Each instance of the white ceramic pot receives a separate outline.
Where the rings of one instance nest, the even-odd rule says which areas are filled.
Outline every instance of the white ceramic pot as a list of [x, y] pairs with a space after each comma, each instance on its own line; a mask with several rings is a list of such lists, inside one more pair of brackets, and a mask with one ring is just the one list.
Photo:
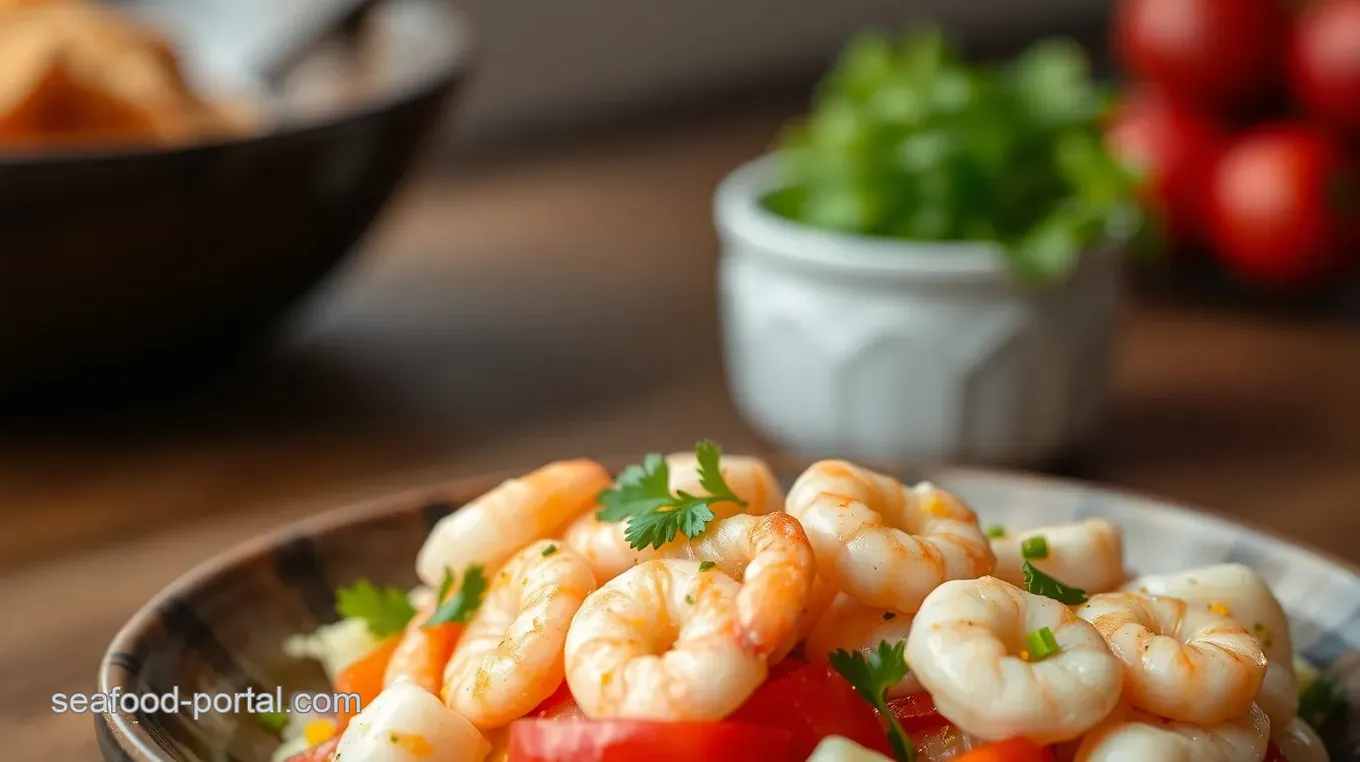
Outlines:
[[1015, 280], [1002, 253], [990, 244], [914, 242], [830, 233], [793, 223], [766, 211], [758, 201], [775, 187], [773, 157], [766, 157], [735, 170], [719, 187], [715, 203], [716, 223], [722, 245], [719, 282], [728, 381], [738, 410], [757, 430], [788, 450], [805, 455], [1022, 465], [1035, 465], [1066, 454], [1096, 431], [1106, 397], [1120, 300], [1121, 266], [1116, 252], [1091, 253], [1067, 282], [1039, 288]]

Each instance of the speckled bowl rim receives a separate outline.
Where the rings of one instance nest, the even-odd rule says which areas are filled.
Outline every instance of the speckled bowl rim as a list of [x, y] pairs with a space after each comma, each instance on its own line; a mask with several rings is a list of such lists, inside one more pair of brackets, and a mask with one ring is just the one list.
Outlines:
[[[435, 500], [460, 506], [505, 480], [535, 467], [530, 466], [431, 484], [337, 508], [288, 523], [218, 553], [178, 577], [137, 610], [114, 637], [99, 664], [97, 691], [107, 694], [115, 685], [126, 691], [133, 687], [115, 678], [115, 655], [130, 649], [157, 620], [159, 610], [167, 602], [199, 588], [300, 537], [316, 537], [352, 524], [367, 522], [418, 510]], [[1360, 580], [1360, 565], [1221, 512], [1140, 491], [1122, 489], [1092, 482], [1003, 469], [899, 464], [895, 466], [865, 462], [868, 466], [916, 480], [956, 478], [1030, 485], [1033, 489], [1076, 489], [1143, 504], [1143, 508], [1164, 514], [1191, 515], [1232, 534], [1252, 536], [1258, 542], [1284, 546], [1301, 551]], [[116, 752], [132, 762], [181, 762], [138, 725], [120, 714], [97, 713], [93, 717], [102, 753]], [[763, 457], [779, 478], [799, 473], [811, 460], [778, 456]], [[638, 458], [613, 457], [599, 460], [613, 473]]]

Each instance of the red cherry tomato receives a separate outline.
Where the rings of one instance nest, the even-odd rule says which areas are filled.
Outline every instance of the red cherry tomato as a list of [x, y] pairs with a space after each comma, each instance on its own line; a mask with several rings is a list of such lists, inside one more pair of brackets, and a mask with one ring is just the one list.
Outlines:
[[1050, 750], [1025, 739], [1014, 739], [986, 745], [956, 757], [953, 762], [1051, 762], [1054, 758]]
[[1208, 202], [1209, 229], [1218, 256], [1240, 276], [1263, 283], [1287, 287], [1311, 284], [1334, 270], [1351, 238], [1360, 210], [1360, 176], [1348, 165], [1341, 149], [1318, 130], [1302, 125], [1279, 125], [1248, 133], [1224, 152], [1211, 175]]
[[789, 760], [790, 733], [773, 728], [734, 722], [658, 722], [631, 720], [518, 720], [510, 726], [508, 762], [694, 762], [748, 762], [752, 760]]
[[1289, 47], [1289, 74], [1291, 90], [1297, 100], [1316, 116], [1348, 130], [1354, 138], [1360, 139], [1360, 0], [1333, 0], [1314, 4], [1305, 11], [1296, 24]]
[[1127, 69], [1188, 102], [1209, 104], [1219, 107], [1236, 107], [1268, 95], [1280, 78], [1280, 59], [1286, 25], [1278, 0], [1120, 0], [1115, 16], [1114, 45]]
[[1162, 219], [1173, 242], [1185, 246], [1192, 245], [1202, 237], [1202, 202], [1208, 173], [1223, 140], [1222, 131], [1216, 123], [1174, 103], [1171, 99], [1147, 88], [1134, 94], [1118, 111], [1107, 133], [1107, 142], [1116, 156], [1143, 175], [1143, 193], [1145, 201]]
[[838, 734], [859, 744], [886, 754], [891, 754], [884, 728], [872, 706], [861, 698], [841, 675], [833, 670], [827, 662], [823, 661], [802, 667], [780, 678], [768, 680], [740, 707], [730, 716], [730, 720], [780, 729], [790, 734], [792, 759], [805, 760], [825, 736]]
[[332, 756], [339, 744], [340, 736], [338, 736], [289, 757], [283, 762], [330, 762]]

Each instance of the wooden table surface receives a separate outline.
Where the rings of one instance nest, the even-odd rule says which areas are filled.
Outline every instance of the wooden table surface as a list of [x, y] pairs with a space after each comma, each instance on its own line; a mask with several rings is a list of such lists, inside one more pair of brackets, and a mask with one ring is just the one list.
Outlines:
[[[92, 691], [96, 662], [117, 626], [160, 587], [205, 556], [269, 527], [339, 503], [430, 480], [537, 463], [558, 456], [682, 448], [707, 435], [734, 451], [763, 445], [737, 417], [723, 389], [714, 301], [715, 238], [709, 223], [710, 192], [724, 171], [762, 150], [786, 109], [750, 108], [660, 128], [638, 128], [423, 178], [404, 194], [356, 261], [322, 292], [276, 351], [220, 381], [145, 407], [0, 435], [0, 498], [6, 525], [0, 539], [0, 732], [8, 759], [95, 759], [90, 717], [50, 713], [53, 692]], [[1360, 343], [1354, 325], [1233, 316], [1186, 308], [1138, 304], [1126, 329], [1110, 427], [1079, 467], [1078, 475], [1218, 508], [1352, 560], [1360, 560]]]

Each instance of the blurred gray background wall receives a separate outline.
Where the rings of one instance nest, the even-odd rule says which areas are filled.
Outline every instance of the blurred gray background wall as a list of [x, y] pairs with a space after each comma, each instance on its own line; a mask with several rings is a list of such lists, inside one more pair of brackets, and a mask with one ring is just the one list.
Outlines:
[[[450, 0], [466, 15], [475, 49], [476, 70], [452, 131], [465, 140], [492, 137], [636, 111], [718, 91], [760, 86], [786, 78], [816, 76], [853, 31], [872, 25], [898, 29], [915, 20], [940, 23], [972, 49], [979, 44], [1002, 50], [1041, 34], [1060, 32], [1101, 37], [1109, 0]], [[229, 71], [271, 44], [270, 37], [294, 19], [311, 17], [320, 8], [355, 0], [117, 0], [152, 14], [175, 31], [209, 70]]]
[[483, 136], [557, 120], [576, 120], [702, 94], [709, 91], [772, 81], [783, 73], [811, 75], [819, 71], [853, 31], [872, 24], [898, 28], [911, 19], [937, 21], [964, 40], [1002, 44], [1052, 30], [1090, 30], [1100, 28], [1109, 0], [458, 0], [473, 28], [480, 63], [457, 128], [465, 136]]

